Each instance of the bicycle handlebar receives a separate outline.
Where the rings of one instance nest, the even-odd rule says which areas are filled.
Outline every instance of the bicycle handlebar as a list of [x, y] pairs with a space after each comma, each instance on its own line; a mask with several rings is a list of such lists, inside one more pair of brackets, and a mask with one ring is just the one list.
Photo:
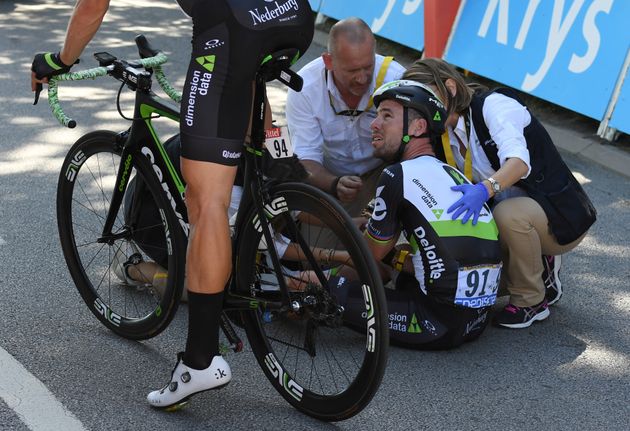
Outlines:
[[114, 60], [113, 64], [106, 66], [101, 66], [76, 72], [71, 72], [54, 76], [49, 80], [48, 87], [48, 100], [53, 114], [62, 125], [71, 128], [76, 127], [76, 121], [67, 116], [61, 107], [58, 97], [58, 81], [74, 81], [88, 79], [94, 79], [101, 76], [110, 75], [135, 88], [150, 89], [151, 80], [150, 73], [139, 69], [139, 67], [153, 70], [158, 83], [165, 93], [173, 100], [179, 103], [181, 100], [181, 93], [174, 89], [167, 79], [161, 67], [168, 59], [164, 53], [159, 52], [158, 54], [152, 57], [145, 58], [131, 62], [127, 62], [123, 60]]

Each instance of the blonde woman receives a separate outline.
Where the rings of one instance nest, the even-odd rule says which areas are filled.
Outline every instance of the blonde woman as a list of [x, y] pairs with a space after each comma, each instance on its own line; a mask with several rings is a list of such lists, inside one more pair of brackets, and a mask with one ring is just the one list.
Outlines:
[[556, 302], [563, 293], [558, 275], [561, 255], [571, 250], [579, 244], [596, 218], [596, 211], [582, 188], [566, 166], [545, 129], [520, 100], [514, 90], [503, 88], [490, 91], [477, 84], [468, 84], [453, 66], [440, 59], [423, 59], [415, 62], [402, 77], [426, 84], [437, 90], [448, 110], [445, 133], [442, 138], [441, 158], [462, 171], [474, 184], [461, 189], [463, 197], [447, 210], [454, 221], [463, 215], [461, 222], [466, 224], [471, 217], [473, 225], [485, 202], [490, 203], [498, 228], [504, 263], [502, 279], [510, 294], [509, 304], [494, 316], [494, 324], [509, 328], [524, 328], [549, 316], [549, 305]]

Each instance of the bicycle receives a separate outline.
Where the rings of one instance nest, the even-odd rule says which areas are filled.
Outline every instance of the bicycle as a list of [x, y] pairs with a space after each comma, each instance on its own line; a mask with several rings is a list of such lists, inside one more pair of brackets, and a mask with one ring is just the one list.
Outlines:
[[[221, 325], [233, 351], [241, 351], [244, 346], [232, 323], [243, 327], [256, 359], [275, 389], [299, 411], [321, 420], [334, 421], [346, 419], [360, 412], [371, 401], [381, 382], [386, 364], [389, 333], [384, 292], [378, 269], [357, 227], [335, 200], [319, 190], [304, 183], [275, 181], [264, 172], [267, 150], [263, 147], [266, 82], [276, 78], [299, 91], [302, 79], [289, 68], [296, 52], [283, 51], [267, 55], [256, 74], [252, 140], [244, 150], [244, 189], [233, 231], [233, 273], [226, 289]], [[136, 37], [140, 60], [132, 61], [120, 60], [108, 53], [95, 53], [100, 67], [56, 76], [49, 81], [49, 104], [60, 123], [73, 128], [77, 122], [67, 117], [59, 105], [57, 89], [60, 81], [112, 76], [135, 93], [134, 112], [130, 128], [122, 132], [94, 131], [78, 139], [67, 154], [60, 173], [57, 194], [57, 219], [63, 254], [76, 287], [93, 314], [108, 328], [124, 338], [140, 340], [156, 336], [167, 327], [177, 310], [184, 283], [185, 252], [188, 229], [183, 185], [151, 121], [161, 116], [179, 122], [179, 107], [151, 91], [153, 75], [169, 98], [178, 102], [182, 96], [169, 84], [161, 67], [167, 60], [166, 54], [152, 48], [143, 36]], [[159, 211], [161, 223], [149, 227], [160, 235], [167, 281], [159, 293], [150, 283], [128, 283], [115, 273], [121, 256], [140, 255], [144, 261], [143, 244], [134, 239], [141, 207], [124, 201], [128, 186], [135, 178], [151, 196]], [[363, 327], [347, 328], [343, 323], [344, 309], [331, 291], [330, 283], [348, 276], [360, 288], [365, 302]], [[347, 250], [347, 256], [334, 250], [317, 248], [317, 237], [308, 237], [300, 225], [310, 223], [321, 225], [336, 234], [340, 250]], [[118, 112], [122, 115], [119, 90], [117, 100]], [[289, 260], [285, 254], [289, 247], [294, 257]]]

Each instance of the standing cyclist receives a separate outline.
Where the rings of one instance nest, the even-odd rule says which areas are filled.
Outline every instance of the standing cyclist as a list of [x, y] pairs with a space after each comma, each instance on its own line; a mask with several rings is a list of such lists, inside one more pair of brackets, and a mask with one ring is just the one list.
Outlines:
[[[281, 49], [297, 48], [302, 55], [310, 44], [313, 34], [313, 15], [308, 0], [278, 0], [272, 3], [265, 0], [181, 0], [180, 5], [193, 19], [192, 53], [182, 99], [180, 128], [182, 144], [181, 168], [186, 184], [186, 202], [191, 229], [187, 259], [187, 286], [189, 302], [189, 325], [185, 351], [179, 355], [168, 385], [149, 394], [147, 399], [152, 406], [160, 408], [175, 406], [197, 393], [225, 386], [231, 379], [231, 369], [218, 352], [219, 321], [223, 299], [223, 291], [231, 271], [231, 247], [227, 214], [233, 184], [252, 109], [252, 83], [259, 65], [266, 55]], [[69, 71], [100, 26], [109, 5], [109, 0], [78, 0], [69, 22], [63, 47], [60, 52], [36, 54], [32, 66], [32, 90], [52, 76]], [[203, 94], [198, 91], [200, 81], [209, 88]]]
[[[495, 302], [501, 267], [500, 250], [497, 227], [487, 206], [473, 221], [463, 225], [446, 215], [446, 209], [460, 198], [462, 185], [469, 184], [462, 173], [435, 158], [432, 143], [443, 133], [446, 110], [440, 100], [426, 85], [404, 80], [385, 84], [374, 92], [374, 102], [378, 109], [371, 126], [374, 155], [392, 164], [384, 169], [377, 186], [374, 209], [366, 229], [368, 246], [377, 261], [388, 260], [392, 250], [396, 250], [391, 263], [401, 273], [398, 277], [396, 290], [386, 290], [390, 325], [390, 338], [397, 343], [421, 349], [443, 349], [455, 347], [479, 337], [487, 325], [490, 306]], [[352, 324], [352, 316], [360, 312], [360, 294], [342, 283], [335, 294], [339, 299], [347, 295], [345, 318]], [[396, 247], [402, 230], [409, 244], [407, 248]]]

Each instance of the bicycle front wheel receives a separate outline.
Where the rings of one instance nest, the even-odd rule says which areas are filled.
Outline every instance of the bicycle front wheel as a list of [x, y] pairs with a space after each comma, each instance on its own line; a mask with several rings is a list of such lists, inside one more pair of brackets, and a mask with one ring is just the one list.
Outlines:
[[[117, 175], [121, 162], [122, 142], [114, 132], [98, 131], [83, 136], [71, 148], [63, 164], [58, 183], [57, 196], [57, 221], [63, 253], [74, 283], [91, 311], [104, 325], [119, 335], [131, 339], [145, 339], [155, 336], [167, 327], [175, 313], [183, 287], [186, 241], [178, 221], [145, 156], [129, 157], [129, 163], [124, 165], [130, 181], [127, 193], [133, 188], [132, 184], [143, 184], [135, 188], [134, 199], [124, 199], [115, 215], [114, 225], [108, 234], [103, 232], [113, 196], [118, 187]], [[132, 211], [131, 206], [138, 205], [142, 194], [142, 207]], [[153, 208], [152, 218], [147, 215], [146, 208]]]
[[[326, 194], [306, 184], [290, 183], [272, 188], [270, 202], [265, 209], [273, 240], [266, 241], [256, 212], [253, 208], [243, 224], [237, 247], [236, 285], [240, 292], [262, 300], [280, 296], [279, 279], [287, 284], [291, 302], [289, 307], [278, 310], [265, 310], [264, 301], [251, 303], [257, 309], [243, 313], [245, 329], [255, 357], [276, 390], [298, 410], [321, 420], [334, 421], [346, 419], [358, 413], [370, 402], [380, 385], [386, 364], [389, 332], [384, 291], [376, 265], [362, 235], [344, 210]], [[350, 327], [347, 321], [341, 299], [335, 296], [335, 288], [342, 282], [349, 282], [362, 300]], [[270, 251], [272, 247], [282, 259], [279, 271], [273, 267]], [[319, 235], [305, 225], [318, 225], [321, 229]], [[319, 247], [324, 235], [327, 241], [325, 247]], [[321, 230], [328, 231], [326, 235], [321, 234]]]

